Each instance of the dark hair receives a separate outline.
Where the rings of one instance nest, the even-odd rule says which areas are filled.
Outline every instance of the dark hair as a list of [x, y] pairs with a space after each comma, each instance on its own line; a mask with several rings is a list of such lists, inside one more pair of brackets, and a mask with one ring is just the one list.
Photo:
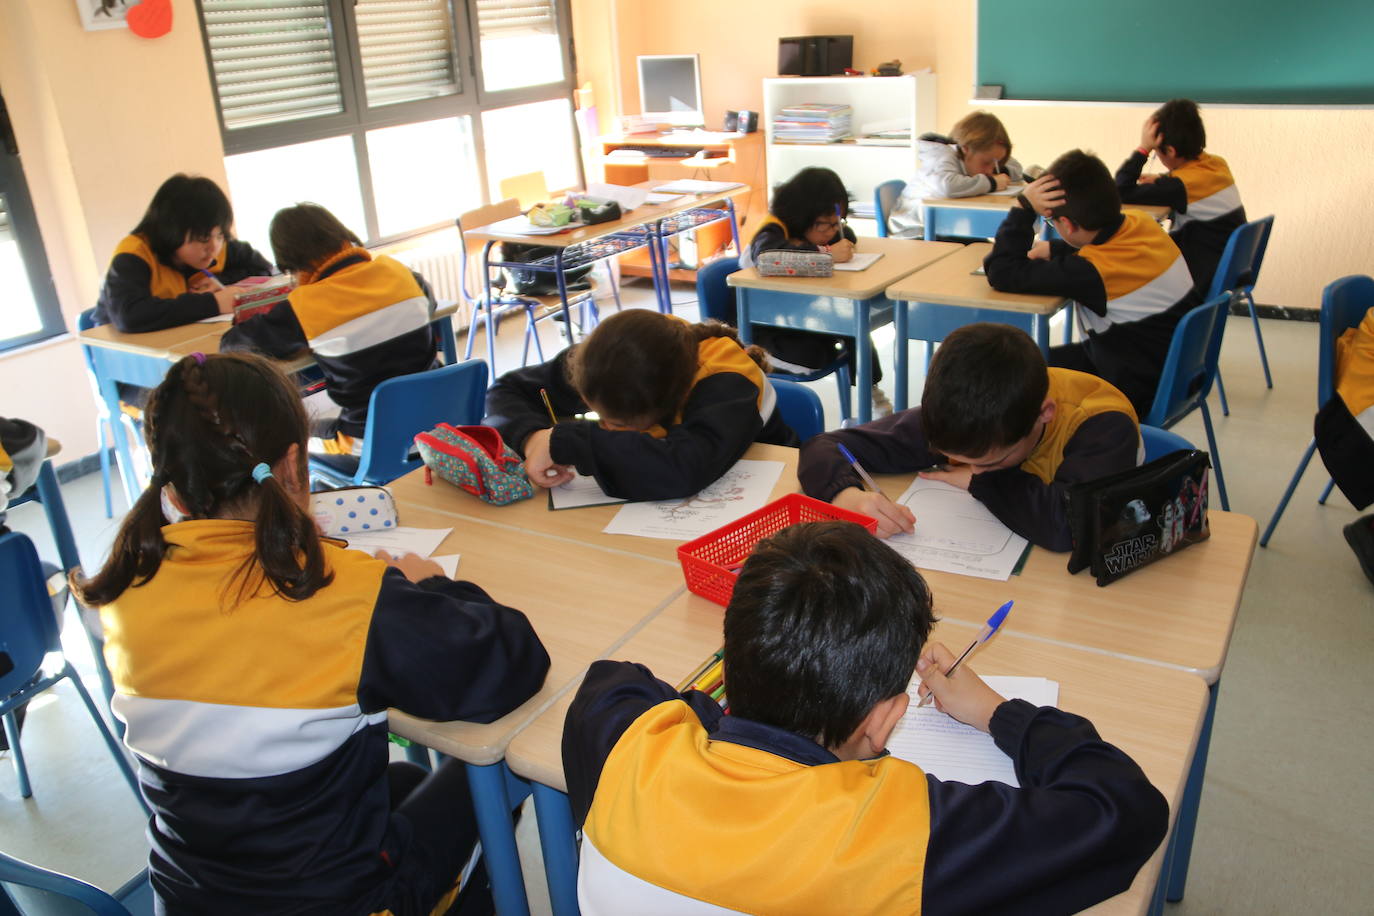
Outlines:
[[1198, 158], [1206, 144], [1205, 130], [1196, 102], [1186, 99], [1173, 99], [1161, 106], [1153, 115], [1161, 137], [1161, 144], [1173, 147], [1175, 155], [1190, 160]]
[[921, 424], [930, 447], [943, 453], [969, 457], [984, 456], [995, 449], [1011, 445], [1031, 433], [1048, 391], [1048, 374], [1045, 359], [1036, 343], [1021, 329], [998, 323], [977, 323], [959, 328], [941, 343], [929, 368], [921, 402]]
[[732, 714], [789, 730], [833, 748], [847, 741], [878, 702], [905, 692], [934, 621], [930, 589], [911, 563], [855, 523], [828, 521], [793, 525], [760, 543], [742, 569], [724, 617], [725, 679]]
[[[585, 401], [613, 419], [637, 425], [669, 425], [689, 395], [698, 367], [698, 345], [708, 338], [724, 337], [739, 342], [736, 330], [716, 320], [693, 324], [648, 309], [632, 309], [614, 314], [602, 321], [586, 340], [571, 351], [567, 363], [571, 383]], [[745, 351], [765, 373], [769, 368], [766, 350], [750, 345]]]
[[283, 271], [314, 272], [328, 259], [347, 246], [362, 246], [362, 241], [327, 209], [317, 204], [305, 202], [278, 211], [272, 219], [269, 230], [269, 239], [278, 268]]
[[834, 214], [838, 205], [842, 217], [849, 212], [849, 196], [839, 176], [831, 168], [809, 167], [803, 169], [786, 181], [775, 187], [770, 212], [783, 224], [789, 238], [800, 239], [821, 216]]
[[207, 239], [216, 228], [220, 229], [226, 241], [230, 240], [233, 215], [230, 203], [223, 191], [209, 178], [178, 173], [170, 177], [158, 188], [142, 218], [131, 234], [143, 237], [160, 261], [172, 267], [176, 250], [184, 244], [189, 236], [193, 241]]
[[192, 519], [221, 517], [226, 511], [254, 519], [255, 548], [233, 577], [239, 581], [238, 601], [254, 593], [266, 579], [275, 594], [303, 601], [331, 581], [314, 521], [273, 476], [256, 483], [251, 472], [258, 463], [276, 464], [294, 443], [301, 449], [300, 472], [304, 477], [308, 424], [300, 396], [288, 379], [272, 363], [251, 354], [187, 356], [175, 364], [149, 398], [145, 412], [145, 432], [153, 468], [152, 480], [123, 522], [104, 567], [89, 580], [72, 575], [73, 589], [86, 604], [99, 607], [117, 599], [126, 589], [144, 584], [155, 575], [169, 546], [163, 536], [162, 488], [170, 484]]
[[1120, 197], [1113, 178], [1105, 164], [1097, 157], [1081, 150], [1073, 150], [1062, 155], [1052, 163], [1048, 170], [1058, 181], [1065, 194], [1065, 202], [1053, 211], [1054, 217], [1066, 217], [1080, 228], [1092, 230], [1104, 228], [1121, 213]]

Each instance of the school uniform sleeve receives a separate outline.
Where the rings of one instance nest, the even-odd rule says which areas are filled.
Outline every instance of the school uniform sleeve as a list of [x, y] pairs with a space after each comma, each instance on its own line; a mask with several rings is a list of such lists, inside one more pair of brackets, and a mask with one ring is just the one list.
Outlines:
[[817, 250], [816, 246], [803, 242], [794, 244], [790, 242], [783, 227], [776, 223], [770, 223], [761, 228], [754, 236], [749, 245], [749, 254], [752, 261], [757, 264], [758, 257], [764, 252], [788, 248], [796, 248], [800, 250]]
[[4, 533], [5, 510], [10, 496], [21, 494], [34, 484], [46, 456], [47, 444], [46, 435], [42, 429], [25, 420], [0, 417], [0, 533]]
[[275, 272], [273, 264], [248, 243], [240, 240], [230, 240], [226, 247], [226, 262], [219, 276], [220, 281], [225, 285], [231, 285], [248, 277], [259, 276], [272, 276]]
[[550, 455], [555, 463], [573, 466], [583, 475], [595, 477], [602, 489], [610, 496], [634, 500], [669, 499], [693, 495], [726, 472], [757, 438], [764, 424], [758, 410], [759, 388], [749, 378], [733, 372], [721, 372], [702, 379], [693, 388], [684, 407], [681, 422], [669, 428], [666, 436], [660, 439], [642, 432], [610, 431], [591, 421], [560, 422], [551, 432]]
[[976, 474], [971, 479], [969, 492], [1012, 530], [1038, 546], [1057, 552], [1069, 551], [1072, 545], [1067, 509], [1068, 487], [1135, 466], [1139, 441], [1136, 423], [1125, 413], [1112, 411], [1090, 417], [1083, 421], [1065, 446], [1063, 458], [1051, 483], [1046, 484], [1037, 476], [1017, 467]]
[[996, 190], [996, 181], [993, 176], [981, 174], [968, 175], [961, 169], [957, 156], [941, 157], [932, 168], [921, 170], [920, 176], [928, 192], [925, 196], [933, 198], [953, 198], [973, 196], [991, 193]]
[[1129, 756], [1102, 740], [1088, 720], [1048, 707], [1037, 708], [1020, 699], [1001, 704], [990, 722], [990, 732], [999, 747], [1013, 759], [1021, 788], [990, 782], [974, 786], [928, 778], [931, 803], [931, 829], [926, 858], [922, 893], [924, 913], [1074, 913], [1126, 890], [1167, 833], [1168, 803]]
[[112, 259], [100, 297], [100, 309], [118, 330], [125, 333], [139, 333], [180, 326], [219, 314], [219, 309], [213, 293], [187, 293], [171, 298], [159, 298], [151, 294], [152, 271], [146, 262], [134, 254], [120, 253]]
[[1167, 175], [1160, 176], [1150, 183], [1140, 184], [1139, 179], [1148, 158], [1136, 149], [1120, 167], [1114, 177], [1122, 202], [1139, 204], [1168, 206], [1177, 212], [1187, 212], [1187, 189], [1180, 179]]
[[523, 612], [498, 604], [478, 586], [437, 576], [413, 584], [397, 569], [388, 569], [384, 574], [367, 637], [358, 688], [358, 700], [365, 713], [394, 707], [427, 719], [491, 722], [514, 709], [540, 690], [549, 666], [548, 655]]
[[1052, 248], [1052, 257], [1047, 260], [1030, 260], [1027, 255], [1034, 239], [1035, 212], [1018, 205], [1011, 208], [996, 234], [993, 249], [985, 259], [984, 266], [989, 284], [999, 291], [1063, 296], [1072, 299], [1099, 315], [1106, 314], [1106, 288], [1096, 268], [1076, 254], [1053, 254], [1065, 250]]
[[555, 412], [561, 419], [585, 412], [589, 409], [569, 380], [566, 366], [568, 350], [564, 350], [548, 362], [507, 372], [492, 385], [486, 396], [486, 416], [482, 423], [497, 428], [506, 443], [523, 456], [525, 440], [536, 431], [549, 428], [552, 424], [540, 393], [541, 389], [546, 390]]
[[231, 327], [221, 338], [219, 348], [222, 352], [251, 350], [276, 359], [286, 359], [308, 348], [308, 341], [290, 302], [281, 302], [268, 312], [256, 315], [241, 324]]
[[799, 458], [798, 477], [805, 494], [828, 502], [847, 487], [862, 487], [862, 480], [837, 448], [843, 443], [869, 473], [902, 473], [916, 471], [944, 461], [943, 456], [930, 450], [921, 425], [920, 407], [901, 411], [860, 426], [823, 433], [803, 444]]
[[1020, 162], [1012, 157], [1008, 157], [1001, 170], [1006, 174], [1013, 183], [1024, 180], [1024, 169]]
[[578, 690], [566, 716], [562, 741], [562, 757], [574, 822], [579, 826], [586, 820], [605, 761], [623, 734], [643, 713], [663, 702], [679, 699], [686, 700], [709, 733], [723, 714], [718, 704], [697, 690], [680, 694], [671, 686], [655, 677], [642, 665], [624, 661], [599, 660], [592, 664]]

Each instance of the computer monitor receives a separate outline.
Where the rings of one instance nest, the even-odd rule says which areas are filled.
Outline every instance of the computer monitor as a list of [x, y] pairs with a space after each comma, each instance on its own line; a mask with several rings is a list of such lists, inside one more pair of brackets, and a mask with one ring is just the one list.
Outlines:
[[702, 102], [698, 54], [683, 55], [644, 55], [637, 58], [642, 117], [646, 120], [668, 123], [676, 127], [701, 127], [705, 125]]

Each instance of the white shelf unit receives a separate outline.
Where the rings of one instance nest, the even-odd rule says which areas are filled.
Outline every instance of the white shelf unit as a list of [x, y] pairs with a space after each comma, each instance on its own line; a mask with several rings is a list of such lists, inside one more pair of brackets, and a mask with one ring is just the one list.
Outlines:
[[[766, 145], [766, 163], [770, 200], [772, 186], [783, 182], [805, 166], [829, 167], [839, 174], [853, 200], [871, 203], [876, 185], [893, 178], [909, 179], [916, 171], [916, 138], [935, 129], [936, 79], [932, 73], [924, 72], [896, 77], [782, 77], [763, 80], [764, 109], [762, 113]], [[852, 130], [857, 137], [871, 125], [912, 127], [911, 143], [900, 146], [868, 146], [849, 141], [827, 144], [775, 143], [772, 123], [777, 112], [787, 106], [805, 103], [848, 104], [853, 108]]]

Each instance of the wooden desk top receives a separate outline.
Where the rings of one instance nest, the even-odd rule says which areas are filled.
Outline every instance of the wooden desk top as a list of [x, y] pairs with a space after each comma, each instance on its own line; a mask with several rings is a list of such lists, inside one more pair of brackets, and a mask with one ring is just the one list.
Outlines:
[[[986, 194], [959, 198], [935, 198], [923, 199], [922, 203], [926, 206], [983, 210], [1005, 210], [1018, 203], [1015, 195], [1003, 195]], [[1167, 218], [1170, 213], [1170, 208], [1165, 206], [1128, 203], [1122, 203], [1123, 209], [1133, 209], [1148, 213], [1158, 221]]]
[[[1076, 648], [1017, 638], [1005, 631], [981, 649], [971, 663], [983, 674], [1047, 676], [1060, 682], [1060, 707], [1091, 719], [1101, 735], [1133, 757], [1170, 802], [1171, 813], [1177, 811], [1207, 702], [1207, 691], [1201, 680], [1187, 673], [1137, 661], [1114, 658]], [[608, 657], [641, 662], [669, 683], [676, 683], [722, 644], [723, 608], [696, 596], [684, 593]], [[561, 756], [562, 725], [575, 690], [570, 689], [510, 742], [506, 761], [515, 773], [566, 792]], [[1147, 908], [1164, 854], [1163, 844], [1129, 890], [1091, 910], [1096, 913], [1143, 913]], [[973, 626], [952, 619], [938, 623], [932, 637], [959, 651], [975, 633]]]
[[[393, 482], [389, 487], [398, 500], [410, 504], [426, 506], [440, 513], [480, 524], [484, 528], [542, 534], [570, 545], [597, 549], [619, 555], [647, 558], [672, 567], [678, 585], [682, 581], [676, 550], [684, 541], [606, 534], [602, 530], [620, 509], [620, 504], [556, 511], [549, 510], [547, 493], [537, 490], [534, 498], [505, 506], [493, 506], [437, 478], [432, 486], [426, 486], [421, 468]], [[754, 443], [743, 456], [747, 459], [783, 461], [785, 466], [769, 500], [800, 490], [796, 475], [798, 449]], [[407, 519], [402, 524], [414, 524]]]
[[682, 575], [650, 560], [582, 547], [523, 531], [473, 524], [431, 510], [398, 495], [398, 513], [405, 526], [454, 529], [435, 554], [461, 554], [458, 576], [483, 586], [497, 601], [525, 612], [549, 652], [552, 663], [543, 688], [525, 704], [493, 723], [433, 722], [392, 710], [389, 729], [470, 763], [491, 764], [500, 760], [511, 737], [558, 697], [596, 657], [600, 657], [683, 590]]
[[[644, 225], [684, 211], [709, 206], [737, 196], [750, 193], [749, 185], [742, 185], [722, 192], [697, 195], [683, 195], [664, 204], [643, 204], [618, 220], [582, 227], [566, 232], [550, 235], [532, 235], [502, 231], [489, 231], [489, 227], [477, 227], [463, 230], [465, 241], [471, 245], [480, 245], [490, 241], [506, 241], [534, 245], [564, 248], [584, 242], [591, 241]], [[653, 187], [669, 183], [666, 179], [638, 183], [635, 187], [651, 191]]]
[[[79, 332], [77, 336], [83, 344], [128, 352], [150, 357], [175, 360], [202, 347], [185, 347], [189, 343], [213, 336], [215, 342], [205, 352], [212, 352], [218, 349], [217, 342], [230, 325], [228, 321], [208, 321], [189, 324], [157, 331], [138, 333], [126, 333], [118, 331], [111, 323]], [[178, 353], [177, 349], [185, 349], [185, 353]]]
[[984, 259], [993, 247], [990, 243], [980, 242], [964, 246], [958, 251], [898, 281], [886, 290], [887, 297], [894, 301], [918, 302], [995, 309], [1051, 316], [1067, 302], [1065, 297], [1008, 293], [997, 291], [990, 286], [985, 276], [975, 275], [971, 272], [981, 267]]
[[731, 274], [726, 278], [729, 286], [793, 293], [810, 296], [824, 296], [861, 301], [874, 298], [900, 279], [954, 254], [962, 247], [958, 243], [921, 241], [905, 239], [863, 237], [857, 242], [856, 252], [883, 252], [883, 257], [863, 271], [837, 271], [830, 277], [763, 277], [752, 267]]
[[[934, 592], [937, 614], [979, 625], [1008, 598], [1017, 601], [1005, 629], [1031, 639], [1083, 647], [1122, 658], [1148, 661], [1189, 671], [1212, 683], [1220, 677], [1257, 540], [1257, 523], [1247, 516], [1215, 510], [1209, 512], [1211, 538], [1101, 588], [1088, 571], [1067, 574], [1067, 555], [1034, 547], [1021, 574], [1002, 582], [942, 572], [920, 570]], [[875, 478], [885, 493], [895, 499], [910, 485], [911, 475], [880, 475]]]

